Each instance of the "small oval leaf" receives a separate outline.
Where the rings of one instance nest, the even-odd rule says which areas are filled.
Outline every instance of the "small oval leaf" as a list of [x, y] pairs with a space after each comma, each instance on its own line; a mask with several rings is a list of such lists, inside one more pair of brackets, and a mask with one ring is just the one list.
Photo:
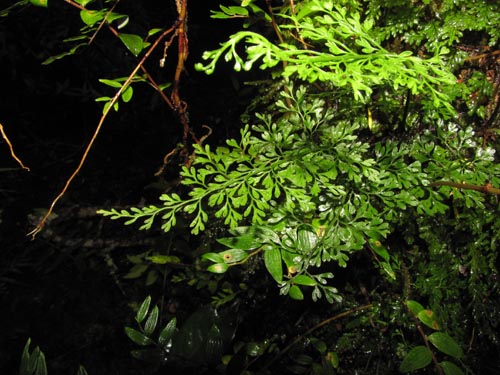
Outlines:
[[423, 368], [427, 366], [431, 363], [432, 359], [432, 354], [428, 348], [424, 346], [417, 346], [410, 350], [404, 358], [399, 368], [399, 372], [411, 372]]
[[279, 249], [274, 247], [270, 247], [264, 251], [264, 260], [266, 268], [273, 278], [273, 279], [279, 283], [282, 283], [283, 273], [282, 264], [281, 253]]
[[414, 315], [418, 315], [424, 308], [421, 304], [416, 301], [412, 300], [408, 300], [407, 299], [406, 304], [408, 308]]
[[461, 347], [457, 344], [455, 340], [447, 334], [443, 332], [435, 332], [428, 336], [429, 341], [440, 351], [457, 359], [461, 359], [464, 355]]
[[309, 286], [313, 286], [317, 285], [317, 282], [309, 276], [301, 274], [303, 275], [299, 275], [293, 278], [293, 283], [299, 285]]
[[289, 291], [289, 295], [292, 299], [299, 300], [303, 300], [304, 298], [304, 296], [301, 290], [298, 286], [294, 285], [292, 286], [291, 286]]
[[130, 101], [133, 95], [133, 90], [132, 86], [128, 86], [122, 93], [121, 97], [123, 101], [124, 102], [126, 103]]

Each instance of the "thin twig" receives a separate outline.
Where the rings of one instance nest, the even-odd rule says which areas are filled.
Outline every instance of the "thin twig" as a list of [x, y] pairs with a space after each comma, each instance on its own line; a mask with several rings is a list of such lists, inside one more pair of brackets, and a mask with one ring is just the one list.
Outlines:
[[491, 194], [500, 195], [500, 188], [495, 188], [489, 183], [482, 185], [475, 185], [463, 183], [457, 183], [449, 181], [437, 181], [429, 184], [428, 186], [435, 187], [444, 186], [448, 186], [460, 189], [465, 189], [478, 191], [484, 193]]
[[9, 148], [12, 158], [20, 165], [22, 169], [24, 169], [28, 171], [30, 171], [30, 168], [24, 165], [22, 161], [17, 157], [15, 153], [12, 145], [4, 130], [4, 129], [1, 123], [0, 124], [0, 131]]
[[306, 337], [318, 329], [326, 325], [330, 324], [330, 323], [339, 319], [350, 315], [356, 312], [368, 309], [373, 307], [373, 304], [368, 304], [359, 306], [333, 316], [319, 323], [308, 330], [304, 333], [298, 336], [272, 359], [264, 368], [268, 368], [275, 362], [285, 354], [294, 346]]

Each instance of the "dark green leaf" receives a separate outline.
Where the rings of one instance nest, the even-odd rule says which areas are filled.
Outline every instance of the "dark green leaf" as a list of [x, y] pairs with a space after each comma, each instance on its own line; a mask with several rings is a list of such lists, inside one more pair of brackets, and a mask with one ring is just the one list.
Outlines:
[[432, 359], [432, 354], [429, 349], [425, 346], [417, 346], [412, 349], [404, 358], [399, 368], [399, 371], [404, 372], [411, 372], [423, 368], [427, 366], [431, 363]]
[[174, 316], [167, 324], [163, 329], [160, 334], [158, 340], [160, 345], [164, 346], [168, 344], [172, 338], [174, 331], [175, 333], [176, 325], [176, 319]]
[[228, 247], [233, 249], [250, 250], [256, 249], [262, 245], [261, 241], [253, 235], [241, 235], [243, 236], [220, 238], [216, 241]]
[[151, 336], [155, 329], [158, 321], [158, 318], [159, 310], [157, 306], [154, 306], [149, 315], [148, 318], [145, 323], [144, 328], [145, 333], [147, 336]]
[[36, 367], [36, 371], [35, 371], [34, 375], [47, 375], [47, 369], [46, 364], [45, 357], [44, 353], [40, 351], [40, 352]]
[[428, 309], [424, 309], [417, 314], [417, 318], [423, 323], [430, 328], [436, 330], [440, 329], [440, 326], [435, 317], [435, 315], [433, 311]]
[[84, 366], [81, 365], [80, 364], [77, 372], [77, 375], [89, 375]]
[[135, 320], [140, 324], [145, 318], [149, 310], [149, 308], [151, 301], [151, 296], [147, 296], [144, 301], [143, 301], [136, 314]]
[[428, 336], [429, 341], [440, 351], [457, 359], [462, 359], [464, 354], [462, 350], [455, 340], [447, 334], [443, 332], [435, 332]]
[[128, 337], [135, 343], [141, 346], [152, 345], [154, 344], [154, 341], [142, 333], [134, 329], [129, 327], [125, 327], [125, 332]]
[[279, 249], [274, 247], [270, 247], [264, 250], [264, 260], [266, 268], [273, 278], [275, 280], [279, 283], [282, 283], [283, 273], [282, 264], [281, 253]]
[[156, 264], [165, 264], [169, 263], [176, 264], [180, 263], [180, 258], [176, 256], [160, 255], [153, 255], [151, 256], [147, 256], [146, 259]]
[[205, 351], [208, 361], [219, 360], [223, 350], [223, 345], [222, 334], [220, 328], [215, 324], [213, 324], [210, 329], [207, 335], [205, 346]]
[[124, 276], [122, 276], [126, 279], [133, 279], [141, 277], [148, 268], [150, 266], [147, 264], [137, 264], [133, 266], [132, 267], [128, 273]]
[[31, 372], [29, 368], [29, 363], [30, 358], [29, 349], [31, 341], [29, 337], [23, 349], [21, 360], [19, 371], [19, 375], [31, 375]]
[[215, 263], [224, 263], [224, 258], [218, 253], [206, 253], [202, 255], [202, 259], [205, 260], [211, 261]]
[[231, 250], [227, 250], [220, 253], [219, 254], [223, 257], [224, 261], [224, 262], [229, 264], [242, 261], [248, 257], [248, 253], [246, 251], [237, 249], [233, 249]]
[[424, 307], [419, 303], [413, 300], [407, 300], [406, 303], [407, 306], [410, 311], [416, 316], [423, 310], [424, 310]]
[[442, 361], [444, 362], [439, 363], [445, 375], [464, 375], [464, 372], [458, 366], [451, 362], [447, 361]]

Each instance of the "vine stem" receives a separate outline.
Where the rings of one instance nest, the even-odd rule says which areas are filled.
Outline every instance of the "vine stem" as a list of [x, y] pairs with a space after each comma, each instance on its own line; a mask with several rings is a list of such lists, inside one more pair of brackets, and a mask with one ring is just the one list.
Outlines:
[[127, 79], [111, 100], [102, 115], [92, 137], [87, 146], [83, 154], [77, 167], [67, 180], [62, 190], [53, 200], [48, 210], [39, 222], [35, 229], [28, 233], [27, 236], [31, 236], [33, 240], [38, 233], [42, 230], [47, 220], [52, 213], [56, 204], [66, 192], [73, 180], [80, 171], [86, 160], [90, 151], [94, 144], [105, 120], [107, 117], [110, 111], [118, 100], [125, 88], [127, 88], [135, 75], [163, 39], [177, 28], [177, 21], [173, 26], [166, 30], [160, 35], [146, 52], [140, 61], [129, 75]]
[[268, 363], [264, 366], [264, 370], [268, 368], [275, 362], [285, 354], [294, 346], [306, 337], [318, 329], [335, 321], [339, 319], [350, 315], [356, 312], [372, 308], [374, 304], [369, 304], [359, 306], [335, 315], [331, 317], [326, 319], [309, 329], [304, 333], [298, 336], [281, 351]]
[[27, 170], [29, 173], [30, 169], [30, 168], [24, 165], [22, 161], [17, 157], [15, 153], [12, 145], [7, 135], [4, 130], [3, 126], [0, 122], [0, 132], [3, 138], [6, 142], [8, 146], [12, 157], [21, 167], [21, 168]]

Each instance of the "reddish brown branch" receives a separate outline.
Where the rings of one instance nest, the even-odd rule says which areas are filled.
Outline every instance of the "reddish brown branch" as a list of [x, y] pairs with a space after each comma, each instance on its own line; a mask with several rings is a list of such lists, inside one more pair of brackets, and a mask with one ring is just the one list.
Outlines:
[[482, 185], [475, 185], [463, 183], [458, 183], [447, 181], [438, 181], [436, 182], [432, 182], [427, 186], [435, 187], [444, 186], [448, 186], [460, 189], [464, 189], [473, 190], [489, 194], [493, 194], [500, 195], [500, 188], [495, 188], [489, 183]]

